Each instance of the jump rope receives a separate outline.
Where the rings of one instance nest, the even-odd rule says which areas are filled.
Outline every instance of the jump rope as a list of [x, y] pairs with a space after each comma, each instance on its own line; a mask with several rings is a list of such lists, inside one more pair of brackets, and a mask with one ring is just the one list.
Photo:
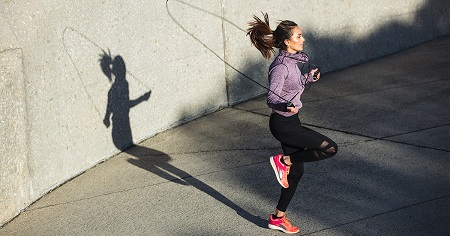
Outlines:
[[[198, 38], [190, 32], [177, 21], [170, 11], [168, 4], [169, 0], [166, 0], [166, 10], [169, 16], [175, 24], [179, 27], [186, 33], [199, 43], [205, 48], [213, 54], [220, 60], [235, 71], [241, 75], [245, 78], [255, 83], [278, 97], [283, 100], [287, 102], [287, 107], [292, 107], [296, 106], [291, 101], [301, 92], [299, 91], [289, 100], [276, 93], [264, 85], [260, 83], [254, 79], [248, 76], [239, 70], [229, 63], [210, 48]], [[240, 27], [219, 15], [213, 13], [200, 8], [180, 0], [175, 0], [175, 1], [204, 12], [219, 18], [231, 24], [245, 33], [246, 31], [240, 28]], [[306, 83], [300, 82], [300, 78], [298, 78], [301, 85], [306, 90], [310, 89], [311, 83], [304, 82]], [[319, 72], [319, 69], [314, 73], [313, 78], [315, 78]], [[308, 69], [312, 66], [316, 68], [319, 68], [312, 64], [309, 64]], [[306, 63], [305, 62], [300, 70], [303, 71]], [[305, 84], [309, 84], [308, 88]]]
[[[294, 104], [292, 104], [292, 100], [301, 92], [299, 91], [289, 100], [271, 90], [271, 89], [245, 74], [236, 68], [219, 55], [204, 43], [201, 40], [191, 33], [177, 21], [170, 11], [168, 4], [169, 0], [166, 0], [166, 10], [169, 16], [176, 25], [214, 55], [220, 60], [239, 74], [263, 88], [270, 92], [281, 99], [287, 102], [287, 107], [294, 107]], [[102, 51], [104, 56], [105, 55], [111, 56], [110, 52], [106, 53], [106, 51], [96, 43], [88, 37], [75, 29], [71, 27], [65, 27], [63, 34], [63, 40], [64, 48], [72, 63], [76, 70], [79, 79], [86, 93], [93, 105], [100, 118], [101, 116], [100, 112], [94, 103], [92, 97], [88, 91], [84, 83], [81, 78], [81, 74], [73, 59], [71, 55], [68, 51], [65, 41], [66, 32], [70, 30], [74, 32], [82, 37], [90, 43]], [[232, 22], [226, 19], [221, 16], [205, 10], [198, 7], [182, 1], [176, 0], [177, 2], [181, 3], [219, 18], [231, 24], [242, 31], [247, 32]], [[142, 85], [148, 89], [151, 89], [146, 84], [135, 76], [128, 70], [125, 72], [132, 77]], [[306, 82], [304, 83], [300, 81], [300, 78], [298, 78], [301, 85], [306, 90], [310, 89], [311, 83]], [[318, 68], [314, 65], [309, 63], [306, 69], [310, 70], [311, 67]], [[303, 63], [302, 68], [299, 70], [303, 72], [306, 63]], [[319, 72], [319, 69], [313, 76], [314, 79], [316, 76]], [[309, 86], [305, 85], [309, 84]]]

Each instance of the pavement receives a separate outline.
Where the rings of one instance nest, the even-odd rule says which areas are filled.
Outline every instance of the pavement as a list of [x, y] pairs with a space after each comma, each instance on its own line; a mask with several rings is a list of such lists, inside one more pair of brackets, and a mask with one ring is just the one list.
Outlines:
[[[304, 106], [299, 115], [305, 125], [330, 137], [339, 145], [338, 154], [331, 159], [306, 164], [305, 172], [287, 213], [293, 224], [301, 228], [300, 235], [449, 235], [450, 157], [450, 37], [443, 37], [380, 59], [326, 74], [303, 95]], [[264, 96], [250, 101], [226, 108], [159, 134], [85, 172], [41, 198], [0, 230], [0, 235], [284, 235], [280, 232], [266, 228], [268, 216], [274, 211], [281, 188], [276, 181], [268, 160], [269, 156], [281, 152], [280, 145], [272, 136], [268, 128], [270, 110], [266, 106]]]

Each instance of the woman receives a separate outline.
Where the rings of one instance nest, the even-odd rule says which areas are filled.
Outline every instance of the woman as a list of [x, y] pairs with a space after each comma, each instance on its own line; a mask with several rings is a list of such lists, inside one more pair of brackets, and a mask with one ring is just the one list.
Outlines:
[[268, 228], [280, 230], [286, 233], [299, 233], [299, 228], [292, 225], [286, 217], [286, 210], [293, 197], [304, 170], [304, 162], [309, 162], [321, 160], [334, 156], [338, 149], [337, 144], [327, 137], [302, 125], [298, 116], [298, 112], [302, 105], [300, 98], [305, 88], [306, 83], [315, 82], [320, 79], [320, 73], [316, 67], [308, 73], [302, 74], [297, 64], [301, 63], [305, 64], [309, 59], [307, 55], [302, 52], [305, 40], [301, 30], [295, 22], [286, 20], [280, 22], [275, 31], [270, 30], [268, 15], [264, 13], [264, 22], [254, 15], [254, 21], [250, 22], [247, 32], [253, 45], [259, 50], [266, 59], [270, 59], [274, 52], [274, 48], [279, 48], [279, 53], [269, 67], [269, 89], [267, 103], [272, 110], [269, 125], [272, 134], [281, 144], [284, 154], [280, 154], [270, 157], [270, 161], [278, 181], [282, 185], [281, 194], [274, 214], [269, 216]]

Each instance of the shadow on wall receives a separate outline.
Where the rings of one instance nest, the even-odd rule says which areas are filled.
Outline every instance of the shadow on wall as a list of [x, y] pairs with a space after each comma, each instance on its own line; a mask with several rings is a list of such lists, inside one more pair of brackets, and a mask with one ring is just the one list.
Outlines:
[[123, 58], [119, 55], [113, 58], [104, 52], [100, 60], [100, 65], [103, 72], [112, 84], [108, 94], [107, 108], [103, 122], [107, 128], [111, 125], [110, 120], [112, 120], [112, 137], [114, 145], [120, 150], [124, 150], [133, 143], [132, 134], [129, 115], [130, 109], [144, 101], [146, 101], [150, 98], [151, 90], [134, 100], [130, 100], [129, 95], [129, 85], [126, 79], [126, 67]]
[[264, 227], [266, 222], [265, 220], [251, 214], [208, 185], [199, 180], [188, 173], [170, 164], [170, 156], [162, 152], [143, 146], [133, 144], [132, 133], [130, 122], [129, 113], [131, 108], [150, 98], [151, 90], [134, 100], [129, 100], [129, 86], [126, 77], [126, 67], [123, 58], [119, 55], [112, 58], [111, 55], [104, 53], [100, 60], [100, 66], [103, 72], [112, 84], [108, 94], [108, 101], [105, 116], [103, 121], [106, 127], [112, 126], [112, 137], [114, 145], [121, 150], [135, 158], [128, 159], [129, 163], [146, 170], [160, 177], [178, 184], [186, 185], [190, 185], [212, 197], [227, 206], [236, 211], [238, 215], [260, 227]]

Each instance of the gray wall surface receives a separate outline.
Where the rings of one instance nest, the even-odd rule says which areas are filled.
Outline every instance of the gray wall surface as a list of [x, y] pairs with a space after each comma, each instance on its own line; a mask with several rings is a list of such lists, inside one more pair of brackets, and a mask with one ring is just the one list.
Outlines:
[[[261, 16], [261, 11], [269, 13], [272, 29], [275, 29], [277, 21], [287, 19], [297, 22], [302, 29], [306, 40], [305, 52], [311, 56], [312, 62], [320, 67], [323, 72], [337, 70], [387, 55], [437, 37], [450, 34], [448, 0], [358, 1], [345, 0], [335, 1], [243, 1], [231, 0], [209, 1], [187, 0], [151, 1], [98, 1], [86, 0], [61, 2], [40, 0], [15, 2], [0, 0], [0, 80], [0, 225], [7, 222], [40, 197], [70, 179], [131, 145], [168, 129], [224, 107], [238, 103], [266, 93], [264, 89], [240, 74], [244, 73], [262, 84], [267, 84], [267, 68], [269, 64], [250, 43], [245, 31], [253, 15]], [[115, 59], [123, 58], [124, 64], [119, 64], [109, 80], [100, 59], [105, 53]]]

